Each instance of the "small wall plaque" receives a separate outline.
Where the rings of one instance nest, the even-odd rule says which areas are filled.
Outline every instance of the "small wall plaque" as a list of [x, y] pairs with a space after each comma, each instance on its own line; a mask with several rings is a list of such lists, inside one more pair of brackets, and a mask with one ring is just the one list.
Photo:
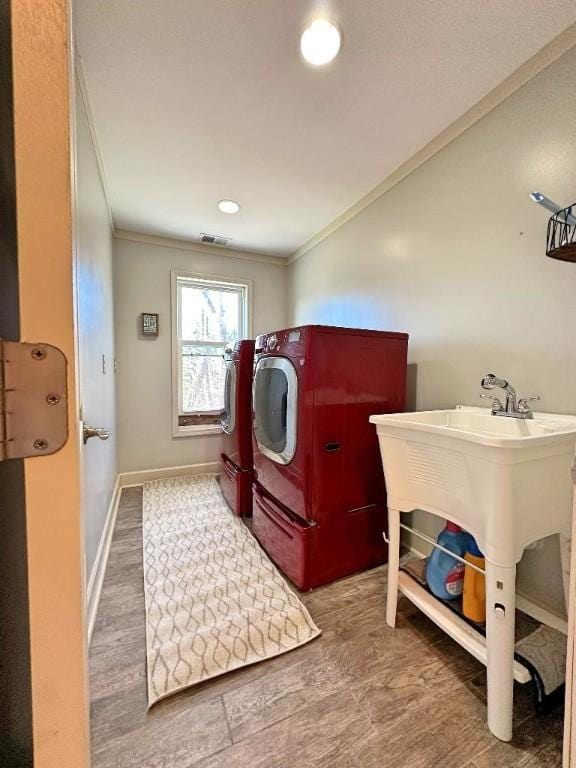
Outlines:
[[159, 317], [158, 313], [141, 313], [141, 330], [143, 335], [148, 336], [158, 336], [159, 332]]

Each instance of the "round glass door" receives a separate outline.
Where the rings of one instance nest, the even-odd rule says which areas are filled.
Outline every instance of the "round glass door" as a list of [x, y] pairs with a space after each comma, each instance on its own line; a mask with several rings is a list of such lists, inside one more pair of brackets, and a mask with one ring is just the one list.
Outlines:
[[221, 416], [221, 427], [228, 435], [233, 433], [235, 426], [235, 412], [236, 390], [236, 365], [232, 362], [228, 362], [226, 366], [224, 389], [224, 407]]
[[293, 459], [296, 449], [297, 399], [297, 375], [294, 366], [288, 359], [280, 357], [267, 357], [259, 360], [255, 370], [253, 388], [253, 401], [254, 431], [258, 445], [262, 453], [277, 463], [287, 464]]

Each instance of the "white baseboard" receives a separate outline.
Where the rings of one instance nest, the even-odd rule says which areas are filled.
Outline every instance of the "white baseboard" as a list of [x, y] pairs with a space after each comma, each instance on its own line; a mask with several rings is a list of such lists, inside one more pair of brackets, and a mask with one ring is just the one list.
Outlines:
[[428, 557], [428, 554], [414, 546], [409, 546], [408, 544], [401, 542], [401, 545], [404, 546], [408, 553], [414, 557], [419, 559]]
[[218, 474], [220, 470], [220, 462], [208, 462], [208, 463], [153, 469], [130, 471], [119, 474], [119, 484], [120, 488], [141, 485], [145, 482], [153, 480], [190, 475], [207, 474]]
[[88, 583], [86, 601], [88, 644], [90, 643], [96, 619], [97, 612], [113, 534], [120, 497], [121, 488], [118, 476], [115, 484], [110, 502], [104, 527]]
[[551, 627], [564, 634], [568, 635], [568, 623], [566, 619], [549, 610], [547, 607], [543, 606], [521, 592], [517, 592], [516, 599], [516, 607], [536, 620]]

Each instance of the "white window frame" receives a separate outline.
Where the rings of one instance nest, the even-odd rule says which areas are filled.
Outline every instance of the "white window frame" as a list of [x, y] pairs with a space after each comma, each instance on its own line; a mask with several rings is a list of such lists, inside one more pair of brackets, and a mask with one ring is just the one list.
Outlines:
[[[172, 431], [173, 437], [192, 437], [222, 434], [221, 424], [183, 426], [179, 425], [182, 398], [181, 385], [181, 348], [183, 344], [205, 346], [205, 342], [186, 341], [179, 338], [180, 317], [179, 313], [180, 307], [178, 286], [179, 282], [188, 280], [195, 285], [216, 288], [222, 288], [236, 291], [240, 288], [243, 295], [241, 310], [242, 314], [241, 320], [242, 324], [240, 339], [252, 338], [252, 281], [242, 278], [228, 277], [202, 273], [193, 273], [182, 270], [171, 270], [172, 352]], [[224, 353], [225, 342], [214, 342], [212, 346], [221, 346]]]

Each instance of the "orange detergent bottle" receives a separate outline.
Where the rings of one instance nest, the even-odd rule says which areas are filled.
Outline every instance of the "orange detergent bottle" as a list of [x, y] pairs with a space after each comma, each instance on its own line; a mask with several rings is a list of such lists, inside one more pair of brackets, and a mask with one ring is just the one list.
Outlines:
[[[469, 619], [478, 623], [482, 623], [486, 621], [486, 601], [485, 576], [477, 571], [470, 567], [465, 567], [463, 591], [463, 598], [462, 609], [465, 616]], [[485, 560], [474, 539], [470, 536], [470, 541], [465, 556], [465, 560], [480, 568], [485, 569]]]

